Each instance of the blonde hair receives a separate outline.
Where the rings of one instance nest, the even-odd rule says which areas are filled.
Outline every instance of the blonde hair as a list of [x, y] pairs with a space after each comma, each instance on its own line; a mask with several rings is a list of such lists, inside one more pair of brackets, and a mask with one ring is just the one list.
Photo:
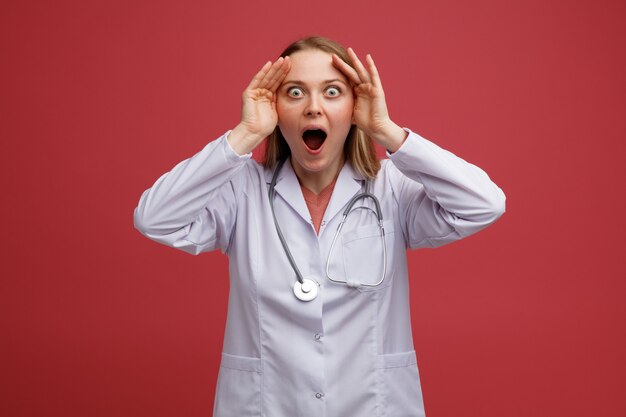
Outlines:
[[[352, 125], [344, 145], [344, 155], [346, 160], [350, 162], [355, 170], [366, 178], [371, 179], [375, 178], [380, 168], [380, 163], [372, 140], [366, 136], [364, 132], [355, 125]], [[346, 49], [338, 43], [327, 38], [316, 36], [311, 36], [297, 41], [291, 44], [280, 54], [282, 58], [304, 50], [315, 49], [336, 55], [349, 65], [354, 68]], [[266, 145], [263, 166], [272, 170], [278, 162], [288, 157], [291, 153], [290, 149], [280, 130], [277, 126], [272, 134], [268, 137]]]

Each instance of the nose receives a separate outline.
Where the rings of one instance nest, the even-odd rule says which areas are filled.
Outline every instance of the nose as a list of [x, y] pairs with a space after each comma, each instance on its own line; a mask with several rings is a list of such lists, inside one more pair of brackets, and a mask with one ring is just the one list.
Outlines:
[[322, 108], [321, 103], [319, 98], [314, 95], [313, 95], [311, 96], [310, 96], [305, 107], [305, 115], [310, 116], [318, 116], [322, 114]]

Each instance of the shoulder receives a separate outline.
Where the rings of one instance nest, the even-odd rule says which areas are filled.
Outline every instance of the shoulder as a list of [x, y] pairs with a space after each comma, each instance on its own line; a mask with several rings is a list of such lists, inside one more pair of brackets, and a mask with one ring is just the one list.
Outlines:
[[[266, 179], [268, 175], [266, 170], [263, 165], [253, 158], [249, 158], [244, 164], [238, 175], [243, 183], [245, 189], [261, 187], [266, 183]], [[271, 172], [270, 175], [270, 180], [271, 178]]]
[[385, 158], [380, 161], [381, 163], [381, 167], [375, 179], [375, 182], [389, 183], [390, 182], [396, 182], [402, 179], [403, 175], [397, 168], [392, 160], [388, 158]]

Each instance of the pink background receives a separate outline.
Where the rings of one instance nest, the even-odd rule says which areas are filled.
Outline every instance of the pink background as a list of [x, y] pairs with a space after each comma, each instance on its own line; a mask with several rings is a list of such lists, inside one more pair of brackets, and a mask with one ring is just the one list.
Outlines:
[[225, 256], [214, 253], [194, 257], [146, 240], [133, 229], [132, 213], [142, 191], [171, 167], [238, 123], [241, 91], [261, 65], [298, 37], [315, 33], [337, 39], [363, 55], [371, 52], [379, 68], [393, 119], [485, 169], [507, 194], [507, 213], [498, 223], [480, 234], [440, 249], [410, 253], [414, 337], [429, 417], [626, 416], [626, 296], [625, 227], [626, 131], [626, 3], [622, 1], [389, 1], [247, 2], [90, 0], [86, 1], [4, 1], [0, 7], [1, 258], [0, 267], [0, 416], [208, 416], [211, 411], [225, 319], [228, 284]]

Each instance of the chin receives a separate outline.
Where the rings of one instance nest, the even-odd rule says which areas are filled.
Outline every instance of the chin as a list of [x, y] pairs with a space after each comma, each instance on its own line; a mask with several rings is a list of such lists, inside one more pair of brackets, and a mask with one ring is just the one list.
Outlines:
[[303, 158], [299, 158], [295, 157], [293, 158], [298, 165], [306, 171], [312, 173], [322, 172], [330, 166], [329, 161], [324, 158], [310, 158], [307, 154]]
[[298, 162], [299, 164], [305, 171], [313, 173], [314, 172], [323, 172], [328, 166], [329, 165], [321, 161], [311, 161], [303, 163], [302, 164], [299, 160]]

